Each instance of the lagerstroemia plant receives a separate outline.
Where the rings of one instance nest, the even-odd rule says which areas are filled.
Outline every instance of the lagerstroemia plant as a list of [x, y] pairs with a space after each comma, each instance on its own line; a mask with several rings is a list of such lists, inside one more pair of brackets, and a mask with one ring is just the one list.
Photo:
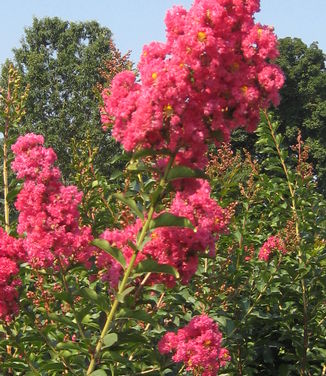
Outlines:
[[[159, 356], [153, 344], [146, 342], [146, 333], [154, 323], [150, 314], [158, 310], [164, 299], [165, 289], [188, 284], [197, 269], [200, 257], [214, 257], [216, 243], [222, 233], [226, 234], [233, 207], [221, 208], [212, 197], [210, 186], [203, 171], [208, 162], [207, 153], [209, 144], [227, 140], [232, 130], [239, 126], [254, 131], [259, 119], [259, 110], [279, 101], [278, 92], [284, 80], [280, 69], [271, 62], [278, 55], [276, 39], [271, 28], [254, 23], [253, 14], [260, 9], [258, 0], [196, 0], [190, 10], [175, 6], [166, 16], [167, 38], [165, 43], [154, 42], [144, 48], [138, 68], [139, 78], [131, 70], [120, 73], [113, 79], [111, 87], [103, 92], [102, 121], [113, 125], [112, 134], [131, 155], [124, 192], [113, 194], [114, 198], [124, 203], [130, 212], [127, 222], [103, 232], [98, 239], [93, 240], [92, 229], [81, 224], [78, 207], [82, 196], [74, 186], [65, 187], [61, 182], [59, 170], [54, 166], [56, 156], [52, 149], [43, 148], [43, 137], [31, 134], [19, 138], [13, 148], [16, 157], [12, 167], [24, 184], [16, 202], [19, 218], [17, 239], [1, 233], [1, 245], [11, 242], [21, 247], [21, 260], [7, 257], [8, 272], [3, 276], [4, 289], [13, 284], [12, 277], [17, 275], [19, 262], [24, 285], [20, 292], [21, 312], [17, 317], [17, 303], [5, 316], [13, 321], [3, 326], [11, 340], [4, 363], [9, 370], [17, 366], [23, 373], [28, 369], [32, 374], [59, 373], [103, 375], [108, 371], [113, 375], [172, 372], [170, 368], [191, 371], [195, 375], [216, 375], [229, 359], [227, 350], [221, 346], [221, 334], [216, 323], [203, 313], [175, 334], [164, 335], [158, 348], [162, 353], [173, 352], [172, 361], [185, 363], [180, 367]], [[17, 330], [20, 318], [26, 323], [22, 330]], [[18, 303], [18, 290], [14, 289], [13, 300]], [[131, 343], [145, 342], [141, 350]], [[36, 337], [30, 334], [33, 327], [38, 331]], [[140, 354], [143, 361], [133, 362]]]

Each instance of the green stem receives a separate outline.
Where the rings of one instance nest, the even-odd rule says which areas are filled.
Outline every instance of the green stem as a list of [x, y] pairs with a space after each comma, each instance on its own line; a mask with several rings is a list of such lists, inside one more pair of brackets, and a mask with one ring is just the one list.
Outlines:
[[244, 321], [250, 314], [256, 306], [257, 304], [264, 294], [269, 286], [272, 280], [276, 273], [277, 269], [276, 269], [275, 273], [271, 275], [265, 286], [259, 294], [253, 303], [242, 318], [241, 319], [239, 323], [225, 339], [226, 340], [232, 336], [239, 328]]
[[23, 353], [25, 360], [28, 365], [31, 371], [32, 369], [33, 373], [34, 374], [37, 376], [41, 376], [41, 374], [33, 365], [29, 360], [25, 351], [23, 351]]
[[[139, 249], [149, 229], [150, 223], [154, 214], [156, 205], [158, 201], [159, 195], [152, 203], [149, 209], [147, 218], [145, 222], [141, 232], [137, 240], [136, 244], [137, 252], [135, 250], [129, 262], [128, 268], [126, 270], [116, 296], [101, 333], [94, 352], [91, 356], [90, 364], [87, 370], [86, 375], [90, 375], [96, 367], [96, 362], [100, 357], [100, 353], [104, 342], [104, 338], [108, 331], [112, 322], [119, 304], [118, 297], [125, 289], [134, 266]], [[163, 176], [159, 184], [163, 191], [165, 187], [168, 174], [171, 168], [174, 161], [175, 155], [171, 155]]]
[[63, 266], [59, 257], [58, 259], [60, 267], [60, 272], [65, 290], [69, 297], [70, 297], [71, 301], [70, 305], [72, 309], [76, 322], [78, 328], [82, 339], [85, 340], [86, 338], [85, 334], [80, 321], [79, 319], [76, 311], [74, 302], [73, 297], [68, 286], [68, 284], [65, 275]]
[[[295, 196], [295, 191], [290, 180], [288, 170], [284, 160], [271, 123], [266, 110], [264, 113], [277, 152], [286, 178], [291, 199], [291, 207], [293, 215], [295, 222], [296, 236], [298, 240], [300, 239], [299, 224], [298, 214], [297, 212]], [[301, 288], [302, 292], [304, 328], [303, 349], [303, 354], [301, 363], [300, 376], [304, 376], [306, 372], [307, 360], [307, 352], [309, 344], [308, 327], [308, 303], [306, 291], [306, 287], [305, 280], [301, 277]], [[300, 263], [304, 263], [302, 251], [299, 245], [298, 250], [298, 258]]]

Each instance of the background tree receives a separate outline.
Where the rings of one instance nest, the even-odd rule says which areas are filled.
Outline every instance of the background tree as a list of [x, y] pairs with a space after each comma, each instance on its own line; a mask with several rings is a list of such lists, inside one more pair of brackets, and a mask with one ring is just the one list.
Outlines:
[[[277, 118], [280, 124], [280, 132], [285, 136], [284, 140], [284, 144], [288, 149], [295, 141], [300, 129], [302, 137], [306, 144], [310, 150], [310, 160], [313, 164], [315, 172], [318, 178], [318, 188], [325, 196], [326, 192], [326, 85], [325, 54], [318, 47], [317, 43], [313, 43], [308, 47], [300, 38], [289, 38], [279, 39], [279, 44], [280, 56], [277, 60], [278, 65], [280, 65], [286, 77], [285, 83], [281, 91], [281, 101], [278, 108], [272, 110], [273, 115]], [[258, 137], [254, 134], [250, 135], [242, 130], [237, 130], [233, 135], [233, 145], [234, 149], [244, 147], [257, 155], [254, 145]]]
[[318, 185], [322, 192], [326, 195], [326, 85], [325, 54], [318, 47], [317, 43], [312, 43], [309, 47], [297, 38], [285, 38], [280, 40], [280, 55], [278, 62], [286, 76], [285, 84], [281, 91], [281, 95], [282, 99], [279, 107], [274, 111], [280, 122], [280, 131], [285, 135], [285, 139], [288, 145], [292, 144], [297, 136], [299, 129], [310, 150], [310, 154], [318, 179]]
[[32, 26], [25, 29], [25, 34], [20, 48], [14, 50], [14, 61], [22, 76], [23, 85], [30, 84], [30, 93], [26, 106], [26, 116], [21, 125], [21, 133], [33, 132], [44, 135], [47, 144], [52, 146], [58, 155], [59, 164], [65, 178], [70, 180], [73, 174], [72, 163], [72, 140], [76, 147], [84, 138], [87, 133], [99, 149], [95, 162], [102, 174], [107, 174], [107, 162], [118, 149], [111, 140], [110, 133], [103, 132], [100, 125], [99, 100], [97, 84], [103, 85], [107, 80], [102, 76], [108, 65], [104, 63], [113, 60], [110, 64], [118, 69], [125, 69], [130, 66], [127, 58], [120, 55], [111, 41], [111, 32], [108, 28], [102, 27], [95, 21], [75, 23], [62, 20], [56, 17], [40, 19], [34, 18]]

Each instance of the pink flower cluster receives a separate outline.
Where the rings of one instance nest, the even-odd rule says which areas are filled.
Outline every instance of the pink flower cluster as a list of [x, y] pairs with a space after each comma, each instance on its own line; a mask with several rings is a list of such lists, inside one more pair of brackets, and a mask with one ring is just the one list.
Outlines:
[[[161, 264], [167, 264], [176, 268], [179, 272], [182, 283], [187, 284], [196, 271], [198, 264], [198, 256], [203, 253], [208, 249], [211, 256], [215, 256], [215, 244], [217, 241], [220, 233], [226, 232], [228, 223], [226, 211], [219, 206], [210, 196], [210, 187], [207, 181], [196, 179], [189, 179], [184, 189], [177, 192], [171, 204], [169, 212], [177, 216], [188, 218], [194, 227], [194, 230], [189, 228], [167, 227], [162, 227], [155, 230], [151, 235], [151, 241], [146, 244], [143, 251], [144, 254], [154, 259]], [[152, 278], [152, 282], [164, 281], [168, 286], [173, 286], [175, 282], [173, 277], [164, 275]]]
[[158, 344], [159, 353], [166, 354], [173, 352], [172, 358], [174, 362], [184, 362], [187, 371], [193, 371], [194, 375], [211, 376], [217, 375], [220, 368], [226, 365], [227, 362], [231, 360], [227, 349], [221, 347], [222, 335], [219, 330], [218, 326], [211, 318], [206, 315], [201, 315], [192, 319], [188, 325], [183, 328], [178, 330], [176, 334], [171, 332], [165, 334]]
[[[218, 239], [219, 234], [226, 231], [228, 222], [227, 214], [210, 196], [210, 187], [207, 181], [196, 179], [189, 179], [187, 186], [177, 193], [171, 204], [169, 212], [177, 216], [188, 218], [195, 229], [174, 227], [161, 227], [154, 230], [151, 234], [151, 240], [147, 242], [142, 251], [137, 255], [136, 264], [146, 258], [150, 258], [161, 264], [167, 264], [176, 268], [180, 274], [181, 282], [187, 284], [196, 271], [198, 264], [198, 256], [209, 249], [211, 255], [215, 255], [215, 243]], [[120, 249], [128, 262], [133, 252], [128, 244], [128, 240], [135, 242], [137, 234], [141, 228], [142, 222], [138, 220], [133, 224], [121, 230], [106, 230], [101, 237]], [[100, 269], [105, 269], [102, 279], [110, 281], [112, 288], [117, 286], [122, 269], [120, 265], [109, 255], [104, 252], [98, 252], [96, 263]], [[171, 287], [175, 284], [174, 276], [160, 275], [152, 275], [149, 281], [151, 283], [164, 283]]]
[[12, 168], [20, 179], [24, 179], [24, 185], [17, 198], [15, 205], [19, 213], [17, 232], [24, 237], [23, 244], [27, 257], [27, 261], [36, 267], [44, 267], [59, 266], [58, 261], [64, 266], [74, 259], [85, 263], [89, 258], [91, 250], [88, 243], [92, 240], [91, 229], [86, 227], [79, 228], [79, 212], [78, 207], [83, 195], [73, 186], [64, 186], [61, 182], [59, 169], [53, 166], [57, 158], [52, 148], [43, 147], [44, 141], [42, 135], [28, 134], [19, 138], [12, 147], [15, 157]]
[[281, 252], [283, 254], [287, 253], [287, 248], [286, 250], [285, 245], [282, 239], [276, 236], [270, 236], [260, 249], [258, 257], [261, 260], [268, 262], [269, 259], [272, 253], [275, 251]]
[[18, 263], [24, 261], [25, 255], [22, 245], [22, 240], [13, 238], [0, 228], [0, 301], [0, 320], [10, 321], [12, 315], [18, 313], [18, 306], [17, 302], [18, 294], [17, 288], [20, 284], [20, 280], [16, 277], [19, 272], [19, 268]]
[[169, 148], [172, 152], [179, 150], [180, 158], [191, 162], [194, 166], [203, 167], [205, 161], [203, 157], [207, 149], [207, 143], [215, 139], [217, 134], [224, 140], [228, 138], [232, 130], [240, 126], [254, 131], [259, 119], [259, 108], [267, 108], [271, 102], [276, 105], [279, 101], [278, 90], [282, 87], [284, 80], [283, 74], [277, 66], [270, 62], [278, 56], [276, 37], [271, 28], [254, 23], [253, 13], [259, 10], [259, 0], [195, 0], [189, 12], [180, 6], [173, 7], [168, 13], [165, 20], [167, 37], [166, 43], [153, 42], [144, 48], [139, 66], [140, 82], [133, 71], [123, 71], [115, 77], [109, 90], [103, 91], [104, 107], [102, 111], [102, 121], [106, 123], [113, 122], [114, 126], [112, 134], [129, 152], [139, 147]]

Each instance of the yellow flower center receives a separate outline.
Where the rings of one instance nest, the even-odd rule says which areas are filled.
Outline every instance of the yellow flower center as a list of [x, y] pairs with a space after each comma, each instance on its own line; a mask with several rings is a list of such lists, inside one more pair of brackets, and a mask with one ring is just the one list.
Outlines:
[[235, 64], [234, 62], [231, 66], [231, 71], [234, 72], [235, 72], [239, 70], [239, 64], [235, 62]]
[[172, 115], [173, 111], [173, 107], [169, 104], [165, 106], [164, 107], [164, 112], [168, 115]]
[[156, 79], [158, 76], [159, 75], [155, 72], [153, 72], [152, 75], [152, 79], [155, 80], [156, 80]]
[[200, 42], [204, 42], [206, 39], [206, 33], [201, 31], [199, 33], [198, 31], [197, 37]]

